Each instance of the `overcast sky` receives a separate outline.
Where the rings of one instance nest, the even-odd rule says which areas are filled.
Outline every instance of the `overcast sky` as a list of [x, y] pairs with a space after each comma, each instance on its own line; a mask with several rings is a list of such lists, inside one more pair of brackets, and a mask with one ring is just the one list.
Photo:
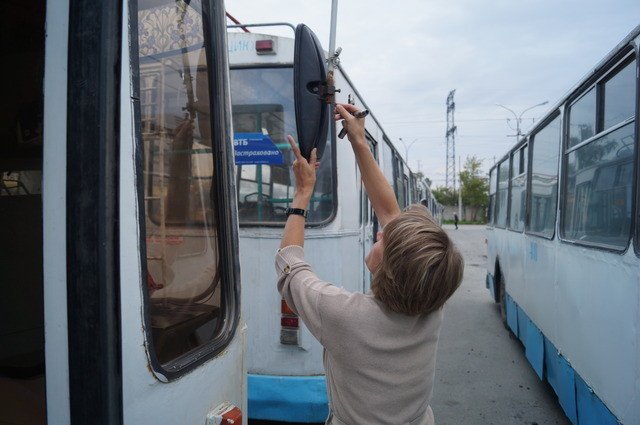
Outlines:
[[[446, 97], [450, 90], [456, 89], [456, 156], [461, 156], [463, 164], [467, 156], [474, 155], [481, 159], [486, 170], [516, 142], [506, 120], [510, 116], [515, 127], [515, 120], [509, 112], [496, 106], [499, 102], [519, 114], [529, 107], [548, 100], [550, 105], [535, 108], [524, 114], [522, 128], [526, 131], [538, 119], [630, 32], [640, 23], [640, 0], [484, 0], [398, 0], [392, 1], [340, 0], [338, 6], [337, 46], [342, 46], [341, 63], [390, 138], [404, 156], [405, 150], [399, 138], [408, 144], [415, 140], [409, 151], [409, 164], [415, 170], [419, 169], [438, 186], [444, 185], [446, 168]], [[288, 22], [293, 24], [304, 23], [316, 32], [324, 48], [328, 50], [331, 0], [226, 0], [227, 11], [243, 23]]]

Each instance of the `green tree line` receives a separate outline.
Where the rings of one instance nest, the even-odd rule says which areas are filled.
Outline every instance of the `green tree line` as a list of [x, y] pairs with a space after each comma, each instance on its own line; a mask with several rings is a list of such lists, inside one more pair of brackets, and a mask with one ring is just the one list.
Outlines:
[[[483, 160], [478, 159], [475, 155], [467, 158], [462, 170], [459, 174], [462, 203], [465, 207], [469, 209], [472, 221], [482, 220], [487, 219], [483, 216], [488, 204], [488, 194], [489, 184], [488, 177], [481, 170]], [[438, 202], [444, 205], [453, 206], [458, 205], [458, 192], [446, 187], [436, 187], [433, 191], [434, 196]]]

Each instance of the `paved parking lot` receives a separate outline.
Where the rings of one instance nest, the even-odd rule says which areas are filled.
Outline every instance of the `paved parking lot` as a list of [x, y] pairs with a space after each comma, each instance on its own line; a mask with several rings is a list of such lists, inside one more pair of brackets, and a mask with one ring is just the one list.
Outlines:
[[444, 226], [464, 256], [465, 262], [465, 273], [462, 285], [446, 305], [445, 315], [439, 343], [434, 394], [431, 405], [438, 425], [513, 425], [518, 424], [537, 425], [570, 424], [561, 409], [550, 386], [539, 380], [525, 357], [523, 347], [517, 339], [513, 338], [502, 324], [499, 311], [485, 286], [486, 262], [485, 226], [460, 225], [458, 231], [452, 226]]

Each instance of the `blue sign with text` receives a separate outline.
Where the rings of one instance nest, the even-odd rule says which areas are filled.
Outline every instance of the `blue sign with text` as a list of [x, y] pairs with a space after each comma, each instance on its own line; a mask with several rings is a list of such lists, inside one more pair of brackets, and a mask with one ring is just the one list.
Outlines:
[[234, 133], [234, 140], [235, 162], [237, 165], [258, 164], [283, 164], [284, 162], [282, 154], [269, 136], [261, 133]]

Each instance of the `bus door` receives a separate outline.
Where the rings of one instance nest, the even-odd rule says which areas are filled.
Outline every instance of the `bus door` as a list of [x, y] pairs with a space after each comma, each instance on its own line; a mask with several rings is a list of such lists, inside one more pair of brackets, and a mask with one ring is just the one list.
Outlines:
[[[363, 260], [364, 260], [372, 248], [376, 240], [376, 235], [378, 226], [376, 218], [371, 204], [365, 190], [364, 185], [361, 184], [360, 196], [361, 224], [362, 222], [361, 230], [362, 232], [361, 237], [363, 249]], [[365, 264], [363, 267], [363, 292], [367, 292], [370, 288], [372, 276]], [[376, 161], [378, 160], [377, 149], [377, 142], [367, 134], [367, 141]]]
[[[17, 76], [21, 69], [36, 70], [44, 63], [44, 107], [38, 109], [37, 87], [19, 93], [38, 79], [25, 71], [27, 81], [14, 80], [16, 105], [26, 102], [24, 118], [12, 119], [12, 135], [18, 126], [23, 135], [7, 141], [6, 152], [14, 152], [15, 164], [5, 164], [0, 191], [17, 206], [7, 215], [1, 208], [5, 245], [14, 246], [16, 258], [24, 257], [9, 276], [1, 278], [13, 288], [22, 288], [33, 304], [28, 310], [25, 300], [16, 305], [24, 318], [22, 341], [13, 353], [0, 356], [0, 404], [6, 394], [14, 395], [0, 407], [0, 422], [25, 424], [245, 424], [244, 329], [241, 323], [234, 185], [223, 2], [173, 0], [34, 2], [27, 6], [15, 2], [16, 16], [2, 15], [25, 37], [14, 42], [25, 60], [13, 55]], [[25, 45], [41, 36], [40, 58], [32, 58], [38, 47]], [[41, 12], [39, 34], [29, 27]], [[28, 228], [17, 226], [19, 216]]]
[[[131, 67], [123, 70], [123, 87], [131, 86], [131, 96], [121, 98], [122, 152], [121, 187], [132, 177], [134, 182], [121, 194], [122, 240], [122, 321], [123, 415], [125, 423], [203, 424], [234, 423], [221, 421], [223, 416], [240, 424], [246, 406], [244, 357], [245, 331], [240, 321], [240, 286], [235, 185], [224, 5], [217, 1], [137, 0], [129, 8], [129, 48]], [[128, 258], [139, 260], [139, 268], [129, 263]], [[124, 300], [138, 300], [132, 306]], [[138, 159], [125, 167], [130, 158]]]

